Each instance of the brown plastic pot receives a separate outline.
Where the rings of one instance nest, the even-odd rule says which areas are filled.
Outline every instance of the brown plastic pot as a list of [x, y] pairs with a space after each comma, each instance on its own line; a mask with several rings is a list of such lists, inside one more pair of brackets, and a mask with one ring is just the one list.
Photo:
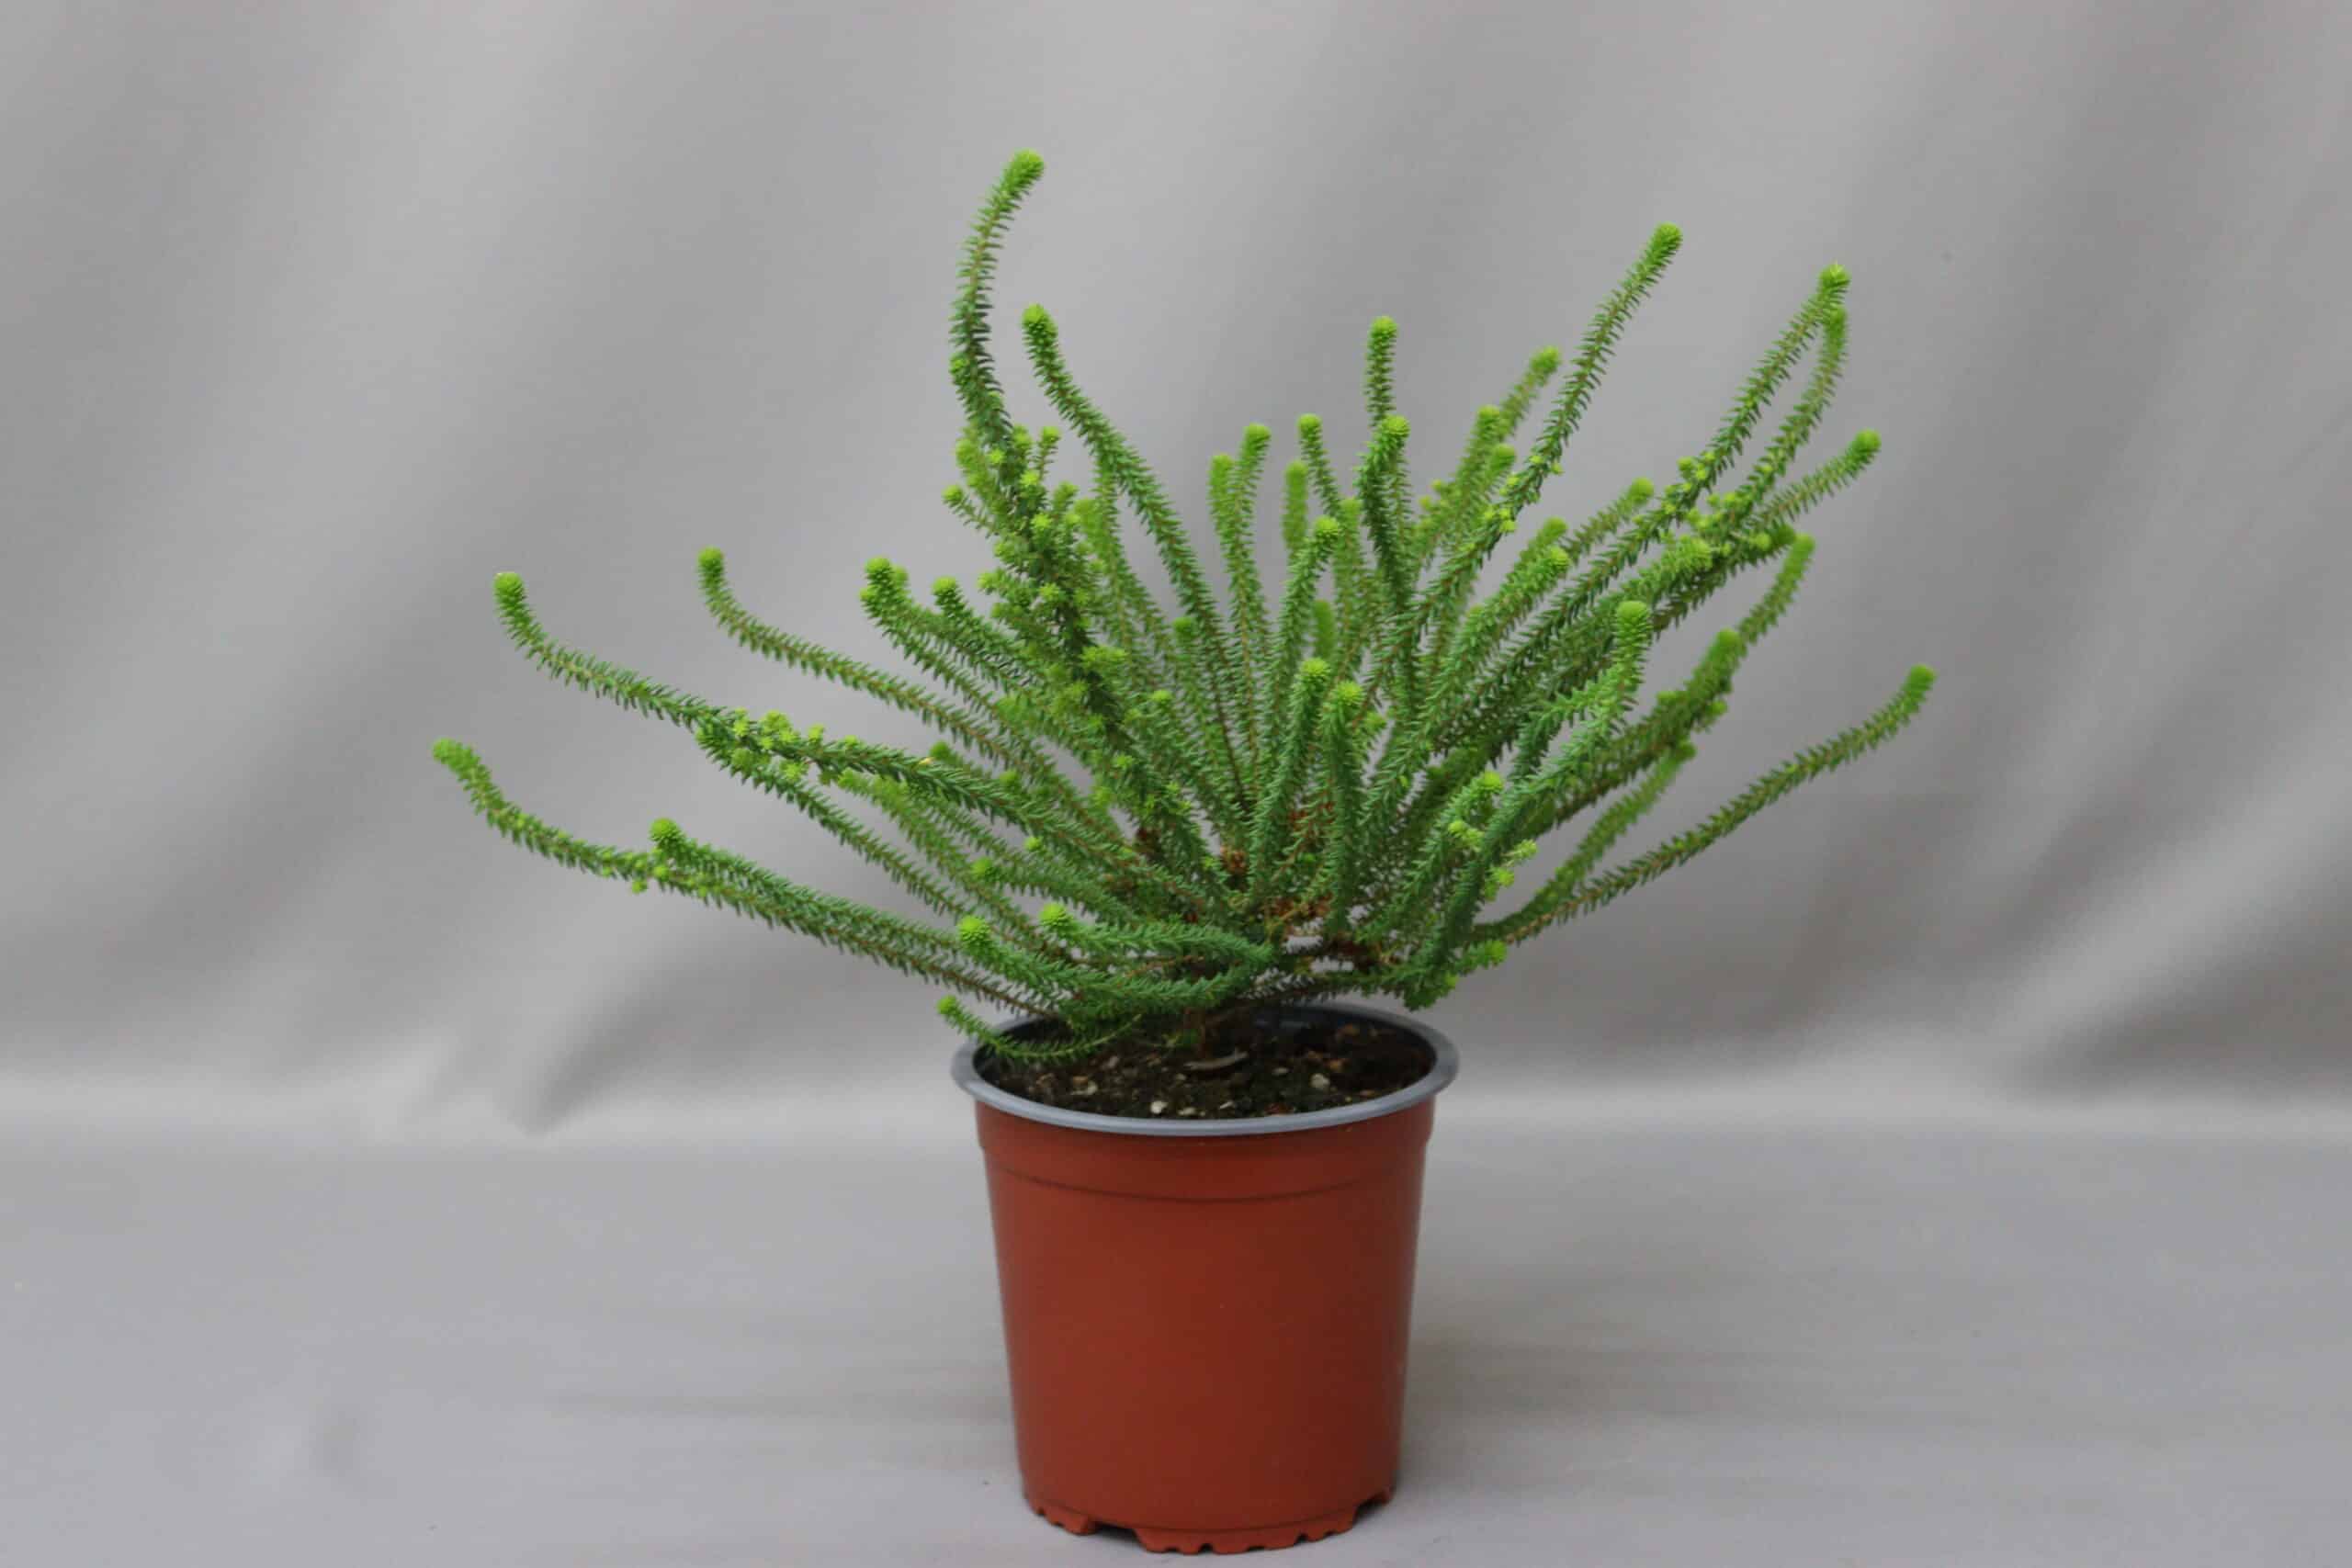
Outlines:
[[969, 1044], [955, 1057], [955, 1080], [975, 1097], [996, 1242], [1017, 1448], [1025, 1497], [1035, 1511], [1076, 1534], [1116, 1524], [1154, 1551], [1276, 1548], [1348, 1529], [1363, 1504], [1389, 1497], [1396, 1483], [1424, 1149], [1438, 1094], [1457, 1070], [1453, 1046], [1427, 1027], [1370, 1010], [1327, 1004], [1282, 1013], [1375, 1021], [1415, 1036], [1429, 1050], [1430, 1071], [1405, 1089], [1360, 1104], [1297, 1116], [1164, 1122], [1068, 1111], [1012, 1096], [979, 1078]]

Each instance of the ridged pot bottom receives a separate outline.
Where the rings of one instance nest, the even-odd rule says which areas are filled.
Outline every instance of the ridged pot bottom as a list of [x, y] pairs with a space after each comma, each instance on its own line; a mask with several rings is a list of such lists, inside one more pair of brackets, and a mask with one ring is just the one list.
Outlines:
[[1095, 1517], [1032, 1495], [1026, 1499], [1035, 1512], [1073, 1535], [1093, 1534], [1105, 1524], [1128, 1530], [1146, 1550], [1156, 1552], [1236, 1554], [1253, 1550], [1276, 1550], [1348, 1531], [1354, 1523], [1362, 1506], [1387, 1502], [1394, 1494], [1393, 1483], [1358, 1505], [1312, 1518], [1259, 1527], [1204, 1530], [1159, 1527]]

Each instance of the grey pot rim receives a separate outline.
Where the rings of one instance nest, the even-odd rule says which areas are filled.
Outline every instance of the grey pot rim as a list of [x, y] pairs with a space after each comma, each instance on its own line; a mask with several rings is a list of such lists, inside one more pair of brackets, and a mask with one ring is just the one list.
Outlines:
[[[1021, 1119], [1077, 1130], [1125, 1136], [1201, 1138], [1270, 1135], [1307, 1132], [1376, 1119], [1402, 1111], [1434, 1097], [1455, 1078], [1459, 1065], [1456, 1048], [1444, 1034], [1417, 1019], [1351, 1003], [1323, 1002], [1283, 1005], [1276, 1011], [1324, 1015], [1379, 1023], [1408, 1033], [1424, 1043], [1432, 1055], [1429, 1070], [1409, 1086], [1373, 1100], [1306, 1113], [1246, 1118], [1159, 1121], [1076, 1111], [1045, 1105], [1009, 1093], [985, 1081], [977, 1067], [978, 1043], [967, 1040], [958, 1046], [950, 1062], [955, 1084], [981, 1103]], [[1005, 1028], [1029, 1021], [1012, 1020]]]

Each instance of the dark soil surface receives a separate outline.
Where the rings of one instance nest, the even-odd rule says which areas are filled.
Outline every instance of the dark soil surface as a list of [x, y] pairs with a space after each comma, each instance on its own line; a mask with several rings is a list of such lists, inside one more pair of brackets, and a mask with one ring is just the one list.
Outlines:
[[1037, 1103], [1091, 1113], [1152, 1119], [1250, 1119], [1310, 1112], [1351, 1104], [1399, 1090], [1422, 1077], [1432, 1065], [1427, 1049], [1414, 1035], [1375, 1023], [1295, 1013], [1271, 1027], [1247, 1026], [1223, 1033], [1211, 1047], [1112, 1047], [1081, 1061], [1035, 1064], [997, 1060], [983, 1051], [977, 1064], [980, 1076], [994, 1087]]

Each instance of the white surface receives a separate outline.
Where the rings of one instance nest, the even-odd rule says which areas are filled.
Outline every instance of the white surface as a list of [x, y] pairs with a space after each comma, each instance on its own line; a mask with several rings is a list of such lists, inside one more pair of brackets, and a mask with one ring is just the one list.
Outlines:
[[[32, 1568], [173, 1562], [220, 1568], [514, 1568], [517, 1565], [1033, 1564], [1142, 1561], [1127, 1537], [1065, 1538], [1019, 1503], [978, 1158], [957, 1105], [911, 1144], [436, 1149], [12, 1137], [0, 1162], [0, 1563]], [[1296, 1562], [1343, 1564], [1601, 1564], [2318, 1568], [2352, 1540], [2352, 1284], [2343, 1237], [2352, 1158], [2337, 1142], [2074, 1126], [1766, 1124], [1659, 1107], [1620, 1117], [1518, 1119], [1492, 1101], [1442, 1106], [1429, 1173], [1405, 1473], [1397, 1500]]]

